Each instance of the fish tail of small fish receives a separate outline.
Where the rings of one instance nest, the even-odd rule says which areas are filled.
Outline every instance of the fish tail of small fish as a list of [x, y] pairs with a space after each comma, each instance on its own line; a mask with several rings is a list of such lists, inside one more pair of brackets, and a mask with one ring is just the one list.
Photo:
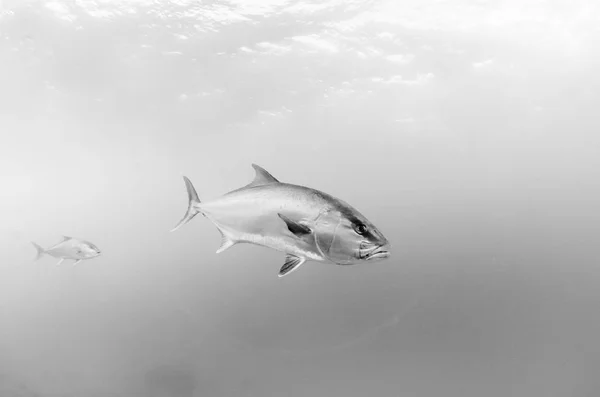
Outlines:
[[45, 253], [45, 249], [40, 246], [36, 243], [32, 241], [32, 245], [36, 248], [37, 252], [37, 254], [34, 260], [39, 260]]
[[187, 223], [192, 219], [199, 213], [201, 212], [198, 207], [200, 203], [197, 193], [191, 181], [185, 176], [183, 176], [184, 181], [186, 186], [188, 197], [188, 208], [184, 216], [173, 229], [169, 230], [172, 232], [178, 229], [182, 226]]

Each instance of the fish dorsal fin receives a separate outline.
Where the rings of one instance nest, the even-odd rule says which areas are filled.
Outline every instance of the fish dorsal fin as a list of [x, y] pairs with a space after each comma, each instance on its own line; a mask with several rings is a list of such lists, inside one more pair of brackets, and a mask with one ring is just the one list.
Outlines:
[[236, 241], [227, 236], [224, 232], [219, 229], [220, 232], [222, 237], [220, 246], [216, 252], [218, 254], [224, 251], [232, 246], [236, 244]]
[[302, 224], [295, 221], [280, 213], [278, 215], [286, 224], [289, 231], [298, 237], [302, 237], [312, 232], [310, 228]]
[[284, 264], [280, 269], [278, 277], [282, 277], [289, 274], [295, 270], [306, 261], [306, 259], [291, 254], [287, 254], [286, 256], [286, 260]]
[[68, 236], [61, 236], [61, 241], [60, 241], [49, 248], [48, 250], [50, 250], [72, 239], [72, 237]]
[[255, 178], [247, 187], [259, 186], [274, 183], [279, 183], [279, 181], [263, 168], [253, 163], [252, 166], [255, 170]]

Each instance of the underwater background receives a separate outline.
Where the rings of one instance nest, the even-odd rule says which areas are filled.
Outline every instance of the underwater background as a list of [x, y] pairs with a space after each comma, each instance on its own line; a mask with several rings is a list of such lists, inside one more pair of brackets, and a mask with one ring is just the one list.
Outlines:
[[[0, 14], [0, 397], [392, 396], [497, 397], [583, 397], [600, 395], [600, 133], [600, 6], [592, 1], [443, 1], [423, 0], [337, 1], [251, 0], [207, 1], [1, 1]], [[185, 213], [187, 200], [182, 174], [192, 179], [202, 201], [214, 199], [253, 180], [252, 162], [261, 165], [279, 180], [323, 190], [350, 203], [380, 228], [392, 245], [392, 256], [384, 261], [344, 267], [309, 261], [287, 278], [276, 277], [285, 257], [280, 253], [253, 245], [238, 245], [217, 255], [221, 235], [209, 221], [199, 216], [175, 233], [167, 233]], [[36, 262], [32, 240], [47, 248], [64, 235], [87, 239], [102, 249], [102, 256], [73, 266], [46, 256]]]

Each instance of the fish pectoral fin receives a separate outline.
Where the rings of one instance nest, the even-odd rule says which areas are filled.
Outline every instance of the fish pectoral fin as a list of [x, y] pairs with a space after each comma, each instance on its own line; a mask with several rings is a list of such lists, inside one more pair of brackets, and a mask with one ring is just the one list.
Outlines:
[[286, 224], [289, 231], [298, 237], [301, 237], [311, 233], [313, 231], [309, 227], [293, 220], [282, 214], [278, 212], [278, 215]]
[[64, 260], [64, 258], [60, 258], [60, 259], [56, 264], [56, 266], [59, 266]]
[[295, 270], [306, 261], [306, 259], [291, 254], [287, 254], [285, 263], [284, 264], [281, 268], [279, 272], [279, 277], [282, 277], [294, 271]]
[[73, 264], [73, 266], [76, 266], [80, 261], [81, 263], [81, 259], [76, 260]]
[[230, 238], [224, 233], [221, 231], [222, 238], [221, 243], [221, 245], [216, 252], [218, 254], [226, 250], [237, 243], [236, 242]]

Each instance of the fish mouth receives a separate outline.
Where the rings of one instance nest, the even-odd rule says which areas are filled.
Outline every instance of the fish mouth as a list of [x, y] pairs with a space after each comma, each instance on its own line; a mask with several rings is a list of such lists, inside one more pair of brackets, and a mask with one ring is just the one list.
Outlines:
[[383, 259], [388, 258], [391, 254], [390, 250], [388, 245], [380, 245], [382, 246], [377, 246], [372, 249], [368, 250], [361, 250], [361, 259], [368, 260]]

